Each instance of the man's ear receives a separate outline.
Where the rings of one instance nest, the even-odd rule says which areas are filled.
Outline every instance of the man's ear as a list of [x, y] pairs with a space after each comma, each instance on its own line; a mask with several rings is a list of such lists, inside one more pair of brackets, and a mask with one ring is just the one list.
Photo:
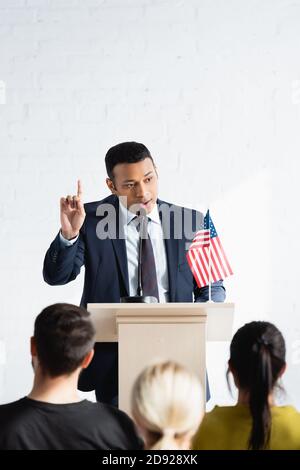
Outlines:
[[92, 349], [85, 357], [83, 361], [81, 367], [83, 368], [81, 369], [86, 369], [88, 367], [92, 360], [94, 355], [94, 349]]
[[30, 349], [31, 355], [32, 357], [37, 356], [37, 352], [35, 339], [36, 338], [32, 337], [30, 339]]
[[117, 193], [116, 192], [116, 190], [113, 182], [110, 178], [106, 178], [106, 183], [109, 189], [112, 193], [113, 194]]

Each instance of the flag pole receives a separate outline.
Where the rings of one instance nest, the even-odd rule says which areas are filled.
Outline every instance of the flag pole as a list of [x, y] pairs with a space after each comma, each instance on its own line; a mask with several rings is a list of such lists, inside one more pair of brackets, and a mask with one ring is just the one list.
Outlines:
[[212, 302], [211, 295], [211, 285], [212, 281], [211, 270], [211, 245], [210, 228], [210, 217], [209, 208], [207, 212], [208, 220], [209, 238], [209, 257], [208, 255], [209, 261], [209, 287], [208, 291], [209, 295], [208, 298], [208, 302]]

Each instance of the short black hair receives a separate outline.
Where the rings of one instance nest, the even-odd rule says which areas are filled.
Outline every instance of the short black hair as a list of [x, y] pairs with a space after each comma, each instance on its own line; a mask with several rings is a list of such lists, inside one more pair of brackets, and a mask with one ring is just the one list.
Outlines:
[[57, 303], [47, 307], [37, 316], [34, 326], [34, 337], [37, 351], [37, 355], [43, 371], [52, 377], [69, 374], [75, 371], [81, 364], [88, 352], [92, 350], [95, 339], [95, 330], [90, 318], [90, 314], [83, 308], [71, 304], [63, 303]]
[[150, 152], [144, 144], [135, 142], [124, 142], [114, 146], [110, 148], [106, 154], [105, 159], [105, 163], [108, 177], [113, 180], [113, 169], [117, 164], [122, 163], [136, 163], [144, 160], [149, 157], [152, 161], [154, 163]]

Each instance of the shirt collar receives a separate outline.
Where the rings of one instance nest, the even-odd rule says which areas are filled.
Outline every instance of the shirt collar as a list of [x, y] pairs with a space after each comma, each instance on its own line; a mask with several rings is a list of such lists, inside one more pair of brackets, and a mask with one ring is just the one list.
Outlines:
[[[124, 226], [125, 224], [127, 225], [132, 221], [135, 216], [135, 214], [134, 213], [129, 211], [120, 201], [119, 204], [121, 215], [123, 222]], [[158, 204], [155, 204], [152, 210], [147, 216], [152, 222], [159, 224], [161, 223], [160, 220], [158, 208]]]

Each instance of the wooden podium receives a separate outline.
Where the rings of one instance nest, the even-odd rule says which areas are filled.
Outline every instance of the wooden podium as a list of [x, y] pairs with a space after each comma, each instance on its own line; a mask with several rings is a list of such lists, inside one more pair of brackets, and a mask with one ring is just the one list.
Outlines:
[[233, 303], [210, 303], [180, 303], [150, 304], [140, 303], [88, 304], [87, 309], [90, 313], [96, 329], [96, 342], [119, 342], [119, 407], [130, 415], [130, 397], [132, 386], [138, 374], [149, 364], [159, 360], [173, 359], [186, 366], [197, 374], [202, 383], [204, 398], [206, 380], [205, 376], [206, 366], [205, 353], [206, 341], [225, 341], [231, 339], [234, 307]]

